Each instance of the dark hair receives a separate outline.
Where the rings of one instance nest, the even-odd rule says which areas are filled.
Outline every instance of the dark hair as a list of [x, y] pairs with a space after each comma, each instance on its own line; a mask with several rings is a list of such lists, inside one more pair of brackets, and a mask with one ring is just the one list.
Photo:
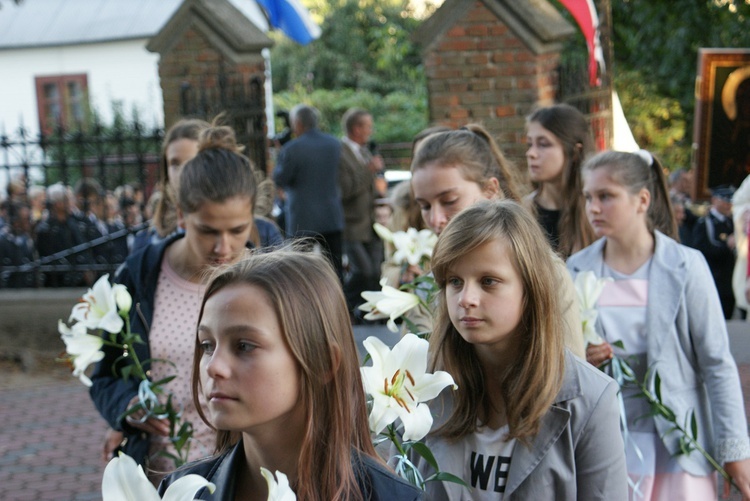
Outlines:
[[255, 206], [257, 185], [252, 162], [241, 153], [241, 148], [237, 145], [234, 130], [227, 126], [211, 126], [202, 131], [199, 138], [199, 153], [186, 163], [180, 176], [178, 203], [184, 214], [195, 213], [207, 201], [219, 203], [236, 196], [249, 197], [253, 210]]
[[153, 217], [153, 223], [159, 235], [163, 237], [175, 231], [177, 224], [176, 212], [177, 202], [177, 195], [174, 191], [169, 181], [168, 161], [166, 155], [167, 149], [171, 143], [184, 139], [198, 142], [201, 131], [211, 126], [208, 122], [198, 119], [182, 119], [175, 123], [167, 132], [163, 141], [160, 161], [159, 178], [156, 190], [162, 192], [157, 201]]
[[[558, 104], [538, 109], [526, 118], [527, 125], [533, 122], [538, 123], [553, 134], [562, 144], [566, 163], [563, 168], [563, 186], [561, 214], [558, 229], [560, 237], [558, 250], [563, 257], [567, 257], [575, 250], [579, 250], [589, 245], [596, 239], [585, 213], [585, 201], [582, 194], [581, 166], [586, 157], [594, 152], [595, 148], [588, 121], [579, 110], [567, 104]], [[534, 204], [530, 204], [533, 211], [535, 209]]]
[[[381, 462], [373, 447], [369, 431], [367, 409], [355, 343], [345, 299], [336, 274], [326, 256], [287, 248], [264, 254], [259, 253], [217, 270], [210, 279], [202, 302], [198, 325], [207, 301], [220, 290], [232, 285], [249, 285], [261, 289], [275, 310], [286, 343], [300, 367], [301, 378], [299, 399], [306, 412], [306, 429], [297, 464], [299, 483], [294, 489], [299, 499], [328, 501], [334, 499], [362, 499], [357, 480], [357, 474], [352, 465], [352, 454], [367, 456]], [[211, 426], [203, 413], [198, 397], [200, 393], [200, 344], [197, 335], [192, 380], [193, 399], [201, 417]], [[217, 430], [217, 454], [226, 451], [240, 438], [236, 433], [226, 430]]]
[[422, 168], [429, 163], [435, 163], [441, 166], [458, 166], [465, 179], [476, 183], [483, 187], [489, 178], [496, 177], [505, 198], [517, 201], [520, 200], [513, 173], [512, 165], [506, 158], [486, 129], [479, 124], [469, 124], [463, 129], [429, 134], [419, 145], [414, 155], [411, 166], [412, 172]]
[[626, 188], [630, 193], [635, 194], [645, 187], [651, 195], [651, 200], [647, 214], [647, 221], [650, 231], [656, 229], [679, 242], [678, 231], [664, 173], [661, 163], [649, 152], [642, 150], [638, 154], [622, 152], [608, 151], [602, 152], [587, 160], [582, 168], [584, 172], [592, 171], [596, 169], [605, 169], [613, 180]]
[[342, 129], [344, 133], [348, 135], [353, 131], [354, 127], [358, 125], [364, 117], [371, 116], [371, 113], [363, 109], [359, 108], [349, 108], [344, 114], [342, 118]]

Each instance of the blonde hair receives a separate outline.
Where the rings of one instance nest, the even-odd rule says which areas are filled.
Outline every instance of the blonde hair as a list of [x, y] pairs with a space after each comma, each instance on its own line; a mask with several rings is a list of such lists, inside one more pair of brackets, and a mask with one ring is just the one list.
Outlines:
[[530, 213], [516, 202], [500, 200], [479, 202], [455, 216], [442, 233], [433, 253], [432, 270], [440, 289], [436, 326], [430, 338], [432, 370], [446, 370], [453, 376], [458, 386], [451, 415], [437, 433], [450, 438], [459, 438], [475, 431], [481, 415], [489, 415], [490, 403], [482, 369], [474, 347], [463, 339], [449, 318], [445, 292], [448, 270], [460, 259], [487, 242], [501, 240], [509, 251], [511, 260], [523, 283], [523, 314], [518, 326], [518, 358], [505, 369], [499, 390], [505, 403], [510, 437], [526, 442], [539, 432], [542, 419], [556, 398], [564, 374], [563, 313], [554, 255], [550, 251], [541, 229]]
[[[299, 499], [327, 501], [333, 499], [363, 499], [352, 462], [352, 454], [369, 456], [379, 461], [370, 439], [367, 410], [356, 348], [346, 303], [336, 273], [323, 255], [287, 248], [264, 254], [258, 253], [219, 270], [210, 278], [201, 306], [200, 319], [207, 300], [218, 291], [230, 285], [243, 284], [259, 287], [274, 307], [287, 344], [301, 369], [300, 400], [307, 414], [307, 423], [298, 463], [298, 485], [293, 487]], [[196, 335], [192, 385], [194, 402], [203, 420], [211, 426], [201, 409], [198, 399], [200, 392], [200, 346]], [[217, 430], [217, 453], [226, 452], [239, 438], [239, 434], [226, 430]]]

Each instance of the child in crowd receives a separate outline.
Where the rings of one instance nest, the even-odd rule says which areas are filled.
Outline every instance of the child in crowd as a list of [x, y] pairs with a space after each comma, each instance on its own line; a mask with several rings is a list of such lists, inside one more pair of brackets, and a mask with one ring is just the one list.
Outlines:
[[[169, 360], [173, 365], [158, 361], [150, 364], [150, 377], [155, 382], [169, 375], [178, 376], [165, 387], [174, 394], [174, 405], [183, 407], [183, 418], [194, 425], [194, 441], [190, 451], [190, 459], [196, 459], [210, 453], [215, 433], [202, 423], [190, 397], [190, 375], [192, 355], [192, 337], [196, 327], [203, 289], [201, 282], [205, 272], [213, 266], [237, 261], [244, 254], [253, 225], [253, 211], [257, 187], [250, 160], [239, 153], [232, 128], [226, 127], [204, 128], [200, 138], [197, 155], [185, 164], [180, 177], [177, 218], [180, 231], [157, 243], [149, 244], [129, 257], [112, 280], [127, 287], [135, 305], [130, 312], [131, 331], [139, 333], [144, 343], [133, 346], [140, 360]], [[117, 418], [138, 403], [138, 381], [134, 378], [122, 379], [121, 371], [126, 360], [122, 360], [122, 352], [104, 346], [105, 358], [97, 364], [92, 379], [91, 395], [98, 410], [113, 429], [124, 434], [123, 451], [142, 464], [149, 464], [155, 481], [174, 467], [173, 462], [158, 452], [170, 449], [168, 420], [153, 417], [141, 422], [142, 410], [121, 420]]]
[[[484, 128], [475, 124], [469, 124], [464, 129], [433, 134], [425, 138], [417, 148], [411, 165], [412, 175], [411, 184], [414, 195], [426, 225], [440, 236], [450, 219], [462, 210], [481, 200], [508, 199], [516, 201], [520, 200], [509, 162], [505, 158], [494, 140]], [[575, 301], [575, 289], [562, 261], [557, 258], [554, 270], [561, 288], [565, 326], [565, 343], [578, 357], [584, 355], [579, 309]], [[540, 249], [552, 252], [550, 247], [544, 238], [540, 243]], [[418, 318], [420, 326], [427, 323]]]
[[588, 122], [581, 112], [568, 104], [559, 104], [537, 110], [527, 117], [527, 151], [526, 155], [529, 177], [536, 189], [524, 199], [526, 204], [536, 216], [552, 246], [564, 259], [593, 242], [594, 234], [585, 217], [584, 201], [581, 192], [582, 183], [580, 169], [585, 157], [594, 152], [594, 144]]
[[323, 255], [290, 250], [280, 250], [267, 254], [257, 254], [216, 272], [207, 287], [200, 313], [195, 350], [192, 388], [196, 406], [205, 399], [208, 408], [200, 414], [217, 432], [217, 456], [188, 465], [167, 478], [161, 487], [162, 491], [177, 478], [196, 472], [217, 485], [212, 497], [204, 489], [199, 499], [266, 500], [269, 494], [259, 467], [286, 474], [298, 500], [421, 500], [421, 490], [393, 475], [376, 455], [370, 438], [366, 405], [355, 344], [345, 300], [336, 273]]
[[[637, 153], [603, 152], [588, 160], [583, 167], [583, 188], [588, 219], [600, 239], [568, 260], [568, 267], [574, 275], [587, 270], [614, 280], [606, 284], [599, 298], [597, 330], [605, 342], [587, 347], [587, 360], [597, 366], [616, 355], [626, 357], [639, 380], [654, 392], [657, 372], [664, 404], [674, 412], [678, 423], [685, 425], [694, 411], [698, 443], [721, 463], [742, 490], [743, 498], [750, 498], [750, 444], [737, 368], [730, 352], [725, 322], [716, 289], [706, 262], [701, 253], [675, 242], [677, 232], [662, 167], [647, 151]], [[697, 451], [680, 455], [679, 433], [671, 431], [671, 424], [660, 417], [651, 417], [646, 399], [640, 397], [626, 398], [639, 392], [629, 383], [622, 388], [628, 428], [627, 452], [628, 472], [638, 493], [630, 492], [634, 500], [717, 500], [716, 478], [708, 461]], [[622, 341], [623, 349], [612, 346], [615, 341]]]
[[[432, 268], [440, 288], [436, 328], [430, 338], [431, 370], [445, 370], [453, 375], [459, 390], [434, 403], [437, 429], [425, 439], [441, 469], [462, 478], [471, 489], [447, 482], [427, 482], [427, 497], [432, 500], [520, 500], [543, 499], [570, 500], [592, 499], [625, 500], [628, 494], [624, 450], [619, 428], [616, 382], [563, 349], [563, 307], [559, 293], [558, 265], [538, 224], [527, 210], [513, 201], [482, 201], [456, 215], [444, 230], [433, 253]], [[426, 478], [433, 471], [421, 459], [417, 464]]]

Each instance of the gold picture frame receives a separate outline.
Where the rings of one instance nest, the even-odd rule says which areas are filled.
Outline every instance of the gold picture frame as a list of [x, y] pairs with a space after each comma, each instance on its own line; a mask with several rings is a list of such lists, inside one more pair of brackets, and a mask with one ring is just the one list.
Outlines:
[[698, 70], [695, 89], [696, 102], [694, 128], [693, 165], [695, 171], [694, 200], [704, 200], [710, 198], [710, 188], [721, 185], [732, 185], [737, 188], [750, 172], [750, 49], [698, 49]]

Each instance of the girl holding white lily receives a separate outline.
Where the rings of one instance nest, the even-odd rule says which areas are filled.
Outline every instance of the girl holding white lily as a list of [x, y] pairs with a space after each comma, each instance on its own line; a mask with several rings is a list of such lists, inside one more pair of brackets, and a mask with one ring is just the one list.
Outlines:
[[[625, 500], [627, 493], [625, 458], [619, 427], [616, 382], [565, 350], [563, 342], [563, 311], [555, 258], [537, 222], [528, 211], [513, 201], [481, 201], [452, 218], [440, 236], [432, 258], [432, 269], [440, 289], [436, 326], [430, 338], [431, 370], [442, 369], [453, 375], [459, 390], [442, 394], [431, 404], [438, 428], [425, 439], [442, 470], [462, 478], [470, 488], [447, 482], [428, 482], [426, 495], [433, 500], [523, 500], [540, 499], [575, 500], [592, 499]], [[417, 464], [425, 477], [432, 473], [430, 466], [420, 459]]]
[[334, 269], [324, 256], [287, 249], [267, 254], [257, 254], [215, 272], [207, 287], [201, 308], [195, 347], [192, 387], [196, 407], [204, 398], [208, 405], [200, 414], [217, 432], [217, 455], [188, 465], [166, 478], [161, 489], [187, 474], [199, 474], [217, 486], [212, 498], [200, 491], [198, 499], [233, 500], [266, 500], [268, 491], [260, 468], [282, 473], [297, 498], [307, 500], [421, 500], [422, 491], [393, 475], [376, 455], [369, 434], [367, 409], [354, 339], [344, 296]]
[[[239, 152], [232, 129], [228, 127], [210, 127], [201, 132], [197, 155], [183, 166], [180, 176], [177, 217], [182, 230], [159, 242], [150, 244], [130, 256], [117, 272], [113, 282], [126, 286], [134, 301], [129, 316], [132, 332], [139, 334], [143, 342], [132, 345], [140, 361], [152, 361], [146, 364], [151, 380], [158, 381], [170, 375], [177, 376], [164, 387], [174, 395], [174, 406], [182, 410], [182, 420], [193, 423], [194, 428], [188, 456], [190, 460], [209, 455], [215, 438], [213, 431], [201, 422], [190, 395], [190, 374], [192, 355], [192, 336], [196, 326], [203, 288], [201, 281], [204, 273], [214, 265], [234, 262], [242, 256], [253, 227], [253, 211], [256, 194], [256, 182], [250, 160]], [[122, 417], [144, 399], [137, 378], [123, 377], [131, 361], [114, 348], [104, 346], [105, 357], [97, 364], [92, 377], [91, 395], [98, 410], [113, 429], [125, 434], [121, 449], [140, 464], [144, 464], [155, 482], [174, 468], [174, 462], [161, 452], [174, 452], [169, 441], [170, 427], [167, 419], [147, 415], [142, 409]]]
[[[750, 499], [750, 445], [737, 368], [730, 352], [725, 322], [715, 286], [704, 258], [699, 252], [679, 244], [674, 239], [677, 233], [662, 167], [651, 154], [642, 150], [638, 153], [604, 152], [592, 157], [583, 166], [583, 192], [586, 202], [586, 214], [599, 240], [569, 258], [567, 265], [573, 275], [590, 271], [598, 278], [610, 277], [598, 299], [597, 332], [605, 341], [587, 346], [587, 360], [598, 366], [616, 355], [627, 358], [637, 378], [673, 412], [681, 426], [694, 419], [698, 443], [722, 465], [742, 491], [743, 499]], [[624, 399], [626, 419], [628, 471], [631, 479], [631, 500], [701, 500], [718, 499], [716, 477], [707, 459], [696, 450], [681, 454], [680, 435], [672, 429], [673, 424], [659, 416], [653, 417], [646, 399], [637, 396]], [[638, 395], [639, 389], [625, 382], [623, 396]]]
[[[450, 220], [462, 210], [482, 200], [506, 199], [521, 202], [511, 171], [512, 167], [488, 132], [478, 124], [470, 124], [460, 130], [435, 133], [422, 140], [415, 152], [411, 167], [412, 175], [411, 186], [425, 223], [439, 236]], [[575, 302], [575, 292], [572, 281], [566, 272], [564, 263], [556, 258], [554, 272], [559, 282], [564, 303], [565, 343], [577, 356], [584, 357], [584, 351], [580, 331], [579, 311]], [[552, 253], [551, 247], [540, 245], [541, 250]], [[421, 319], [420, 326], [428, 323]], [[539, 244], [547, 242], [545, 237]]]

